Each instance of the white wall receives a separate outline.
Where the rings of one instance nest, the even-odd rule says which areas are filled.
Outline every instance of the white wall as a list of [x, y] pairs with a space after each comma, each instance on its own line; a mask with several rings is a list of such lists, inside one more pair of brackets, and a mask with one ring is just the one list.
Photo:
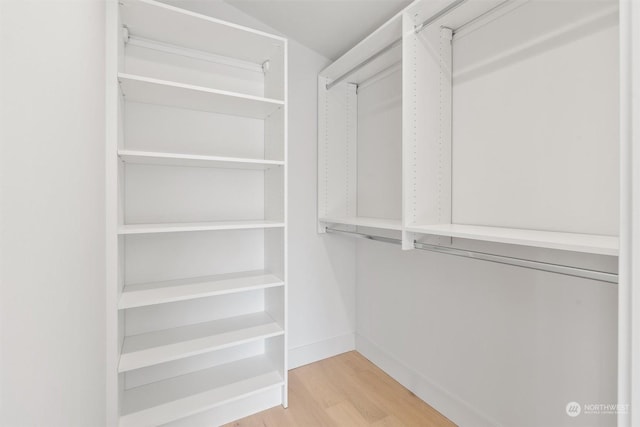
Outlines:
[[436, 408], [463, 426], [608, 426], [615, 425], [614, 417], [585, 415], [573, 420], [565, 414], [565, 405], [572, 400], [582, 403], [616, 403], [616, 317], [617, 289], [615, 285], [422, 251], [402, 252], [397, 246], [365, 241], [358, 243], [357, 322], [357, 348]]
[[[1, 319], [1, 425], [95, 426], [104, 424], [105, 383], [104, 236], [104, 3], [98, 0], [46, 1], [1, 0], [0, 5], [0, 30], [2, 150], [1, 160], [2, 208], [0, 315]], [[354, 348], [355, 311], [355, 244], [348, 240], [324, 239], [316, 234], [316, 74], [329, 61], [298, 43], [290, 42], [289, 214], [290, 222], [289, 242], [290, 264], [289, 286], [291, 366], [296, 366]], [[180, 5], [245, 25], [270, 30], [262, 24], [223, 2], [176, 2]]]
[[105, 384], [104, 173], [104, 23], [104, 3], [97, 1], [42, 1], [4, 0], [0, 3], [0, 138], [1, 228], [0, 243], [1, 395], [0, 426], [98, 426], [104, 424]]
[[290, 366], [293, 367], [334, 355], [354, 348], [355, 314], [355, 242], [348, 239], [333, 239], [317, 234], [317, 197], [316, 193], [317, 173], [317, 73], [328, 64], [322, 57], [294, 42], [290, 44], [289, 117], [289, 274], [289, 324]]

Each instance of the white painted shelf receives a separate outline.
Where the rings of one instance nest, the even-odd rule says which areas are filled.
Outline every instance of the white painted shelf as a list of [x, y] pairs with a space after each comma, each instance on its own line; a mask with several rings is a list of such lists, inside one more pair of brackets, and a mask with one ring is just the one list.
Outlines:
[[174, 166], [213, 168], [248, 169], [255, 170], [263, 170], [285, 165], [283, 161], [255, 159], [226, 157], [184, 154], [130, 150], [119, 150], [118, 155], [125, 163], [149, 165]]
[[119, 372], [124, 372], [213, 351], [257, 340], [278, 336], [284, 334], [283, 328], [265, 312], [256, 313], [153, 332], [131, 336], [125, 338], [119, 364]]
[[270, 288], [284, 285], [284, 281], [280, 278], [263, 270], [209, 276], [148, 283], [127, 285], [124, 289], [119, 301], [119, 309], [125, 309], [193, 299]]
[[122, 23], [128, 28], [130, 34], [136, 37], [157, 41], [173, 45], [246, 61], [261, 65], [265, 61], [278, 49], [283, 49], [285, 41], [283, 38], [234, 24], [151, 0], [121, 0]]
[[238, 220], [234, 221], [223, 221], [205, 222], [183, 223], [140, 224], [121, 225], [117, 233], [121, 235], [140, 234], [164, 233], [173, 232], [206, 231], [238, 230], [243, 229], [278, 228], [284, 227], [284, 223], [280, 221], [262, 220]]
[[401, 220], [384, 219], [365, 217], [322, 217], [318, 219], [322, 222], [327, 223], [358, 226], [376, 228], [394, 230], [402, 230]]
[[258, 356], [176, 377], [134, 388], [125, 391], [122, 404], [123, 415], [120, 416], [119, 427], [158, 426], [191, 415], [196, 414], [269, 389], [282, 386], [284, 382], [282, 377], [265, 356]]
[[[187, 422], [191, 416], [214, 408], [212, 424], [222, 415], [228, 420], [242, 418], [269, 405], [287, 405], [287, 309], [286, 305], [287, 247], [287, 165], [285, 161], [288, 136], [287, 39], [152, 0], [106, 1], [107, 57], [106, 115], [107, 173], [107, 273], [109, 309], [107, 327], [107, 424], [111, 426], [155, 426]], [[209, 194], [224, 214], [201, 215], [208, 207], [169, 191], [159, 204], [156, 193], [148, 195], [147, 183], [163, 184], [178, 185], [186, 192]], [[168, 252], [156, 243], [157, 233], [191, 233], [174, 236], [185, 241]], [[163, 120], [183, 138], [173, 141], [182, 147], [169, 148], [171, 134], [157, 140], [157, 120]], [[207, 180], [235, 180], [240, 192], [253, 197], [238, 200], [238, 191], [223, 191]], [[161, 110], [128, 114], [136, 103], [157, 106]], [[214, 133], [228, 136], [227, 140], [216, 138], [205, 115], [220, 122]], [[166, 320], [165, 325], [149, 328], [159, 316]], [[195, 176], [197, 168], [210, 168], [205, 177]], [[184, 203], [178, 216], [171, 204]], [[240, 126], [252, 128], [239, 138]], [[202, 144], [209, 144], [211, 151], [196, 150]], [[163, 264], [163, 274], [149, 274]], [[135, 140], [146, 141], [145, 147], [135, 146]], [[227, 313], [221, 314], [214, 308], [223, 306]], [[149, 169], [141, 178], [134, 172]], [[148, 206], [142, 217], [138, 207]], [[146, 332], [127, 336], [127, 331]]]
[[129, 101], [160, 105], [246, 117], [264, 119], [284, 106], [284, 101], [219, 90], [203, 87], [123, 73], [118, 73], [118, 79], [125, 99]]
[[361, 68], [346, 79], [347, 82], [360, 84], [386, 69], [400, 62], [402, 58], [402, 46], [399, 44], [394, 48], [374, 59], [370, 60], [372, 54], [380, 51], [398, 41], [402, 36], [402, 13], [398, 13], [379, 28], [356, 45], [327, 67], [321, 71], [321, 75], [332, 81], [352, 69], [359, 64], [369, 61]]
[[407, 231], [418, 233], [501, 243], [589, 253], [614, 256], [618, 256], [618, 238], [614, 236], [580, 234], [576, 233], [557, 232], [482, 226], [453, 224], [443, 224], [439, 225], [414, 225], [406, 227]]

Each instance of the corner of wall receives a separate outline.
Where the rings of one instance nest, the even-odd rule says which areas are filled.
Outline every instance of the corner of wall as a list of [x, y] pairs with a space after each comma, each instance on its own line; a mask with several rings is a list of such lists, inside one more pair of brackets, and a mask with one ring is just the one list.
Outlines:
[[458, 397], [448, 392], [434, 382], [418, 373], [390, 354], [386, 352], [372, 342], [356, 333], [355, 344], [355, 349], [381, 369], [432, 407], [456, 424], [460, 426], [489, 427], [502, 427], [498, 422], [489, 418]]

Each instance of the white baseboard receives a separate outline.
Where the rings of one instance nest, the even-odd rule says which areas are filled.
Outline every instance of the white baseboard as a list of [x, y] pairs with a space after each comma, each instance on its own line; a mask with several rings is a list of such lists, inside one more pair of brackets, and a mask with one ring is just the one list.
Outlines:
[[292, 369], [346, 352], [351, 351], [355, 349], [355, 333], [350, 333], [317, 342], [289, 349], [288, 362], [288, 368]]
[[420, 398], [460, 427], [500, 427], [500, 424], [481, 413], [462, 400], [443, 389], [401, 362], [364, 337], [356, 335], [356, 350]]

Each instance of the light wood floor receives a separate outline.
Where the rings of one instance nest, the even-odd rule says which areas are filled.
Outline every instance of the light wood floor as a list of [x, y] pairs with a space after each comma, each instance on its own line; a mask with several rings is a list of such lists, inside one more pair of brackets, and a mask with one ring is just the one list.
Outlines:
[[455, 427], [453, 423], [401, 385], [357, 352], [353, 351], [289, 371], [289, 408], [285, 409], [279, 406], [231, 423], [225, 427], [290, 427], [339, 426], [352, 427], [365, 426], [388, 427], [395, 426], [418, 427]]

